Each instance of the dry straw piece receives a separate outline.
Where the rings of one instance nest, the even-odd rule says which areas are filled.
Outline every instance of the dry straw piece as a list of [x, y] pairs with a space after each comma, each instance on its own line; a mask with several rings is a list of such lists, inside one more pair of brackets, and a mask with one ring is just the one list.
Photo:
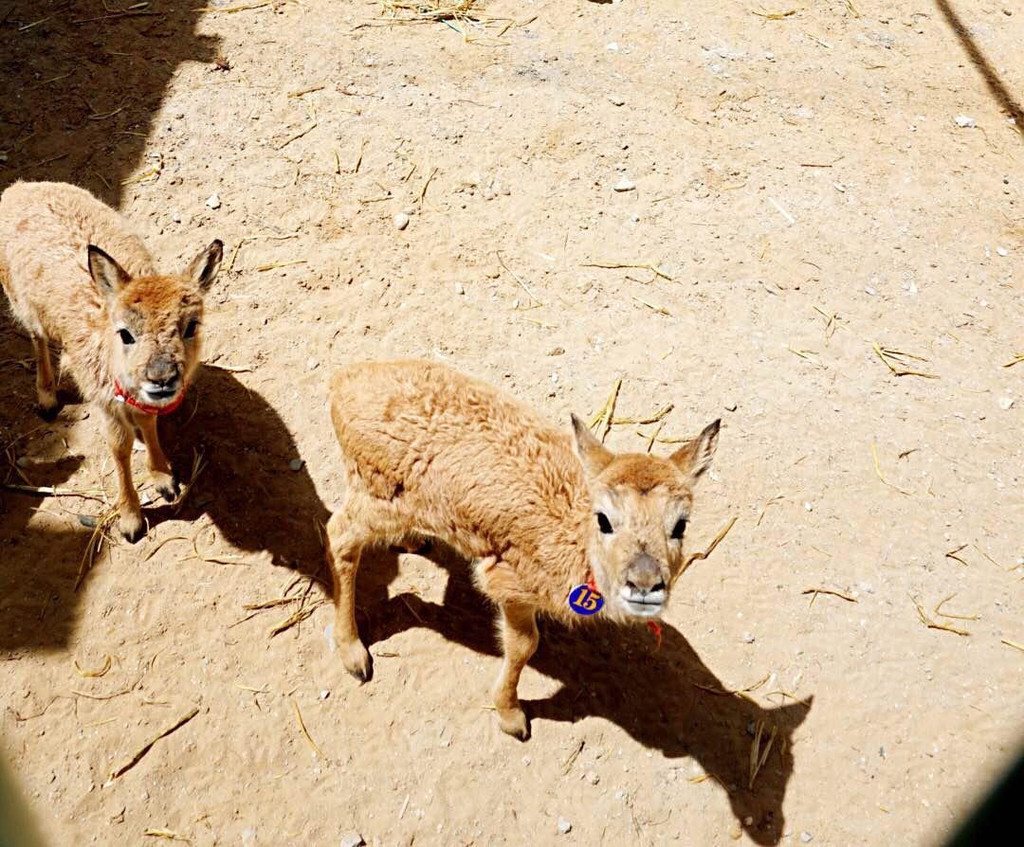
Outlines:
[[112, 772], [109, 779], [113, 781], [121, 776], [136, 765], [146, 755], [156, 742], [168, 736], [179, 729], [193, 719], [199, 712], [199, 708], [195, 707], [168, 728], [155, 736], [150, 740], [124, 765]]
[[920, 362], [928, 362], [925, 358], [891, 348], [881, 346], [877, 341], [872, 341], [872, 347], [875, 353], [895, 376], [916, 376], [929, 379], [939, 379], [938, 375], [913, 369], [908, 360]]
[[962, 636], [970, 636], [971, 632], [961, 629], [950, 624], [936, 622], [936, 621], [929, 617], [917, 599], [912, 597], [912, 601], [918, 613], [920, 619], [928, 628], [948, 632]]
[[292, 705], [297, 722], [302, 734], [317, 756], [326, 760], [326, 757], [311, 736], [305, 725], [297, 702], [292, 698]]

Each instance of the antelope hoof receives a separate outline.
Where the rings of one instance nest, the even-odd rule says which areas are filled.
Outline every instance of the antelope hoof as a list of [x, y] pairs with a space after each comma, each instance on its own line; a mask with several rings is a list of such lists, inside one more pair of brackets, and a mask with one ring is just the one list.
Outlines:
[[342, 660], [347, 671], [362, 683], [368, 682], [372, 677], [372, 658], [362, 643], [357, 640], [349, 644], [338, 644]]
[[130, 543], [134, 543], [141, 539], [146, 533], [146, 527], [141, 512], [125, 512], [120, 515], [119, 524], [119, 529], [124, 538]]
[[524, 711], [521, 707], [510, 709], [497, 709], [499, 724], [502, 731], [520, 741], [527, 741], [530, 736], [530, 729], [528, 720]]
[[173, 502], [180, 494], [181, 487], [177, 475], [173, 473], [153, 472], [151, 478], [155, 486], [157, 491], [166, 502]]

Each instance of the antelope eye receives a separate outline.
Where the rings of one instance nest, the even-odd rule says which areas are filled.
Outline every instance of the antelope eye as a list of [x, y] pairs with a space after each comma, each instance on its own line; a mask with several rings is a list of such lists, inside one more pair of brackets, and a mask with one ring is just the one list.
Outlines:
[[687, 518], [680, 518], [676, 523], [672, 530], [671, 537], [674, 540], [679, 540], [683, 537], [687, 524]]
[[183, 335], [185, 339], [193, 338], [198, 327], [198, 319], [191, 319], [187, 325]]
[[123, 329], [118, 330], [118, 334], [121, 340], [124, 345], [131, 345], [135, 343], [135, 339], [131, 333], [127, 329]]
[[602, 512], [596, 512], [596, 517], [601, 534], [613, 534], [613, 529], [611, 523], [607, 516]]

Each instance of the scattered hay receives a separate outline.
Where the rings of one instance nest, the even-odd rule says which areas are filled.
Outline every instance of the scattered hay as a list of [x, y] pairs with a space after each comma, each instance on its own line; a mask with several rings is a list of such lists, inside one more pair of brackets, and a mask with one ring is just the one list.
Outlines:
[[160, 829], [148, 828], [143, 833], [144, 836], [159, 838], [175, 841], [179, 841], [191, 844], [192, 842], [186, 837], [167, 829]]
[[1024, 652], [1024, 644], [1021, 644], [1008, 639], [1001, 639], [1001, 643], [1012, 648], [1019, 650]]
[[107, 532], [119, 517], [117, 508], [111, 508], [97, 520], [81, 560], [73, 589], [74, 593], [78, 591], [87, 574], [92, 568], [101, 547], [103, 539], [108, 537]]
[[562, 764], [561, 768], [561, 772], [563, 776], [567, 775], [570, 771], [574, 763], [584, 748], [585, 744], [585, 739], [580, 739]]
[[971, 632], [949, 624], [937, 622], [928, 616], [924, 609], [916, 598], [912, 597], [912, 600], [922, 623], [928, 628], [948, 632], [962, 636], [970, 636]]
[[738, 519], [738, 516], [733, 516], [719, 532], [704, 551], [698, 551], [689, 555], [684, 562], [683, 566], [673, 582], [674, 583], [695, 561], [707, 559], [732, 528]]
[[615, 407], [622, 383], [622, 378], [617, 379], [612, 391], [603, 407], [592, 417], [588, 425], [592, 429], [601, 430], [600, 439], [603, 444], [611, 429]]
[[944, 617], [949, 619], [964, 620], [980, 620], [980, 615], [964, 615], [945, 612], [941, 611], [941, 607], [954, 598], [957, 593], [953, 593], [945, 598], [937, 604], [933, 611], [936, 616]]
[[83, 678], [101, 678], [110, 670], [112, 663], [112, 659], [110, 655], [106, 655], [105, 660], [101, 667], [94, 669], [82, 669], [76, 660], [74, 660], [74, 666], [77, 674]]
[[913, 496], [914, 492], [903, 488], [886, 480], [882, 473], [879, 462], [876, 445], [872, 441], [871, 450], [875, 472], [879, 479], [882, 483], [907, 496]]
[[1006, 363], [1001, 366], [1004, 368], [1009, 368], [1024, 361], [1024, 353], [1015, 353], [1013, 359]]
[[669, 281], [673, 281], [672, 277], [652, 263], [628, 263], [606, 262], [596, 262], [592, 263], [582, 263], [579, 267], [589, 267], [605, 269], [636, 269], [647, 270], [654, 274], [654, 278], [661, 278]]
[[659, 314], [668, 317], [673, 316], [665, 308], [655, 305], [637, 296], [633, 295], [632, 298], [635, 301]]
[[968, 562], [958, 554], [969, 545], [965, 543], [954, 549], [945, 553], [943, 558], [948, 558], [958, 562], [964, 566], [968, 566]]
[[815, 350], [794, 348], [792, 346], [787, 344], [786, 349], [795, 355], [809, 362], [816, 367], [823, 368], [827, 367], [818, 359], [818, 355]]
[[297, 722], [302, 734], [310, 746], [318, 757], [326, 760], [326, 757], [311, 736], [306, 727], [303, 720], [297, 701], [293, 698], [291, 702]]
[[323, 600], [309, 606], [304, 606], [297, 611], [287, 619], [276, 625], [269, 630], [269, 637], [272, 638], [309, 618], [320, 606], [325, 605], [327, 601]]
[[764, 677], [751, 685], [740, 689], [720, 689], [696, 683], [692, 683], [696, 688], [716, 696], [735, 696], [750, 700], [751, 698], [743, 696], [749, 693], [755, 691], [761, 687], [771, 678], [771, 674], [767, 673]]
[[536, 297], [523, 280], [513, 271], [508, 267], [503, 258], [500, 251], [496, 251], [496, 256], [501, 267], [507, 272], [532, 300], [535, 305], [529, 308], [533, 308], [544, 305], [543, 301]]
[[796, 14], [798, 10], [795, 8], [778, 11], [770, 11], [763, 9], [751, 9], [750, 13], [768, 20], [782, 20], [787, 18]]
[[778, 728], [773, 726], [767, 739], [767, 743], [762, 746], [765, 730], [765, 725], [763, 721], [757, 720], [754, 737], [751, 747], [748, 789], [752, 790], [757, 776], [767, 760], [778, 734]]
[[808, 607], [812, 606], [818, 595], [823, 594], [837, 597], [848, 602], [855, 603], [859, 602], [856, 597], [846, 593], [835, 590], [823, 588], [809, 588], [800, 592], [804, 595], [812, 595]]
[[112, 781], [118, 778], [138, 764], [142, 759], [158, 741], [168, 736], [182, 727], [194, 718], [199, 712], [199, 708], [195, 707], [168, 728], [160, 732], [139, 749], [129, 761], [111, 773], [109, 780]]
[[920, 362], [928, 362], [925, 358], [891, 348], [881, 346], [877, 341], [872, 341], [872, 349], [894, 376], [915, 376], [930, 379], [940, 379], [937, 374], [916, 370], [910, 364], [910, 360]]

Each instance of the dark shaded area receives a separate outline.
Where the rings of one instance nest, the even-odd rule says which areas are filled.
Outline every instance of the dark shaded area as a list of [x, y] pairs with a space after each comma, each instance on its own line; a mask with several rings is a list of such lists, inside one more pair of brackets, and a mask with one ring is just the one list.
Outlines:
[[1024, 797], [1024, 751], [1014, 763], [998, 780], [989, 794], [947, 843], [945, 847], [973, 847], [977, 845], [998, 844], [1019, 828], [1019, 806]]
[[[767, 709], [746, 698], [704, 690], [724, 691], [725, 686], [703, 662], [680, 632], [665, 624], [661, 649], [644, 627], [621, 627], [599, 621], [571, 629], [549, 620], [541, 622], [541, 645], [530, 666], [563, 684], [549, 700], [522, 701], [537, 735], [537, 721], [573, 722], [596, 715], [622, 728], [641, 744], [672, 758], [691, 757], [728, 792], [732, 811], [749, 837], [759, 844], [774, 845], [780, 841], [784, 827], [783, 803], [794, 760], [792, 736], [811, 708], [812, 699]], [[409, 593], [388, 599], [387, 586], [397, 573], [397, 554], [393, 551], [366, 554], [360, 570], [357, 600], [359, 630], [367, 647], [406, 629], [426, 627], [459, 644], [486, 655], [499, 655], [492, 611], [473, 586], [466, 562], [434, 542], [428, 557], [451, 573], [442, 605], [428, 603]], [[750, 750], [759, 724], [763, 724], [762, 751], [774, 727], [777, 733], [767, 759], [750, 788]], [[481, 695], [489, 689], [493, 679], [479, 679]], [[689, 785], [681, 780], [678, 790], [685, 791]]]
[[319, 497], [304, 462], [297, 472], [289, 467], [294, 460], [301, 460], [294, 438], [279, 414], [256, 392], [245, 387], [231, 372], [212, 366], [205, 366], [182, 409], [161, 422], [161, 440], [179, 475], [187, 474], [193, 461], [193, 451], [200, 451], [206, 464], [180, 511], [168, 506], [157, 510], [157, 514], [191, 522], [207, 513], [227, 540], [244, 552], [269, 551], [275, 564], [328, 579], [318, 526], [326, 523], [330, 513]]
[[980, 72], [993, 96], [999, 103], [1003, 111], [1015, 121], [1018, 133], [1024, 135], [1024, 109], [1007, 88], [996, 71], [979, 48], [951, 4], [946, 0], [934, 0], [935, 4], [958, 39], [962, 47], [976, 68]]
[[43, 841], [39, 834], [35, 819], [23, 797], [21, 791], [16, 787], [4, 761], [0, 759], [0, 845], [7, 847], [42, 847]]
[[195, 34], [201, 3], [156, 0], [140, 5], [127, 0], [43, 0], [0, 0], [0, 190], [18, 179], [67, 181], [84, 186], [115, 207], [122, 198], [123, 181], [138, 171], [147, 140], [173, 74], [186, 61], [213, 62], [218, 42]]
[[[288, 464], [299, 456], [292, 434], [276, 411], [258, 393], [243, 386], [233, 374], [215, 367], [204, 367], [184, 405], [160, 423], [161, 441], [178, 474], [187, 480], [197, 450], [206, 464], [181, 506], [155, 505], [143, 508], [151, 529], [169, 518], [191, 523], [207, 513], [225, 538], [244, 552], [268, 552], [275, 564], [290, 567], [322, 580], [327, 579], [318, 528], [329, 516], [304, 465], [296, 472]], [[39, 497], [0, 491], [0, 652], [24, 649], [60, 649], [66, 645], [77, 623], [79, 595], [73, 589], [92, 530], [80, 525], [61, 533], [27, 528], [34, 511], [44, 502]], [[48, 429], [62, 435], [89, 407], [78, 405], [67, 406], [54, 424], [44, 424], [30, 412], [34, 394], [33, 373], [17, 366], [0, 370], [0, 385], [18, 413], [12, 422], [4, 415], [0, 432], [4, 447], [10, 440], [38, 438]], [[81, 457], [46, 467], [32, 467], [33, 485], [58, 485], [66, 481], [81, 463]], [[12, 332], [0, 332], [0, 358], [30, 359], [30, 344]], [[98, 515], [102, 504], [64, 498], [62, 505]], [[0, 476], [6, 482], [19, 482], [10, 466]], [[103, 568], [106, 558], [101, 554], [94, 567]], [[147, 550], [145, 540], [131, 549], [141, 551]], [[137, 469], [136, 483], [144, 481]]]

